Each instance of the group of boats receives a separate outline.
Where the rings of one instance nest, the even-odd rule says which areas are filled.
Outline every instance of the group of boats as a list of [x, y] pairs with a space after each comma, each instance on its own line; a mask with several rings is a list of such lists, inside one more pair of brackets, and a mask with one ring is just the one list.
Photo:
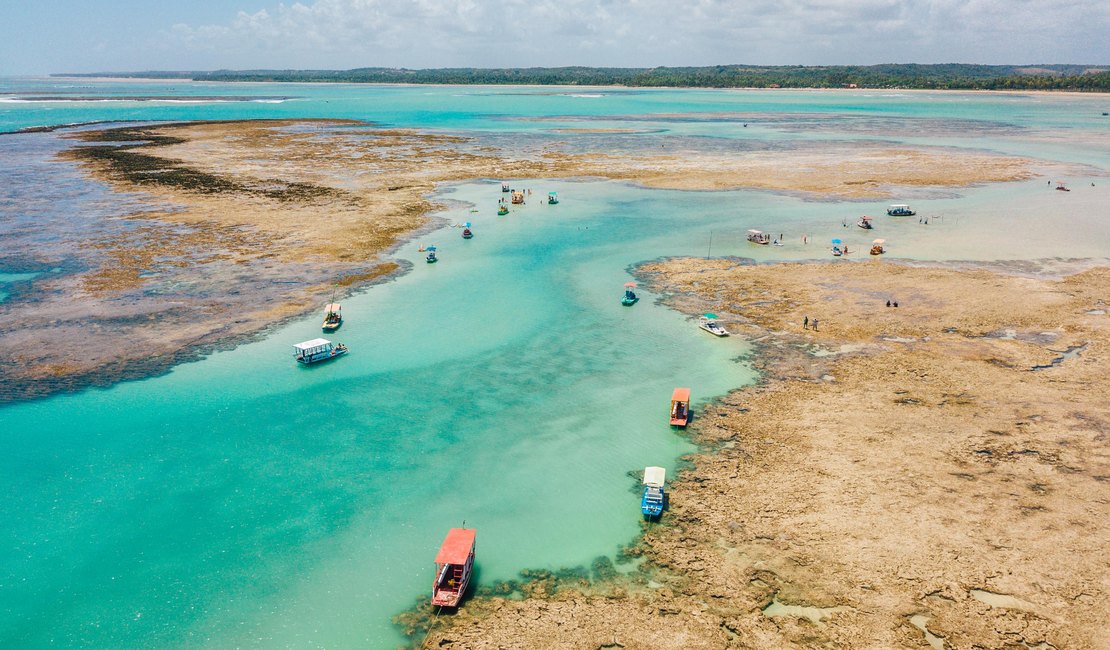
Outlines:
[[[434, 558], [435, 574], [432, 585], [431, 606], [439, 608], [458, 608], [465, 596], [474, 570], [476, 546], [476, 529], [462, 527], [450, 528]], [[666, 468], [650, 466], [644, 469], [642, 481], [641, 506], [642, 516], [649, 521], [659, 520], [666, 508], [667, 498], [665, 487]], [[675, 388], [671, 398], [670, 421], [671, 426], [685, 427], [691, 418], [690, 408], [691, 390], [687, 388]]]
[[[510, 195], [508, 203], [504, 197], [500, 198], [497, 214], [503, 216], [509, 214], [509, 204], [516, 205], [524, 205], [526, 202], [526, 196], [531, 196], [531, 190], [516, 190], [511, 188], [509, 181], [501, 181], [501, 193]], [[547, 194], [547, 203], [550, 205], [555, 205], [559, 203], [558, 193], [553, 191]]]

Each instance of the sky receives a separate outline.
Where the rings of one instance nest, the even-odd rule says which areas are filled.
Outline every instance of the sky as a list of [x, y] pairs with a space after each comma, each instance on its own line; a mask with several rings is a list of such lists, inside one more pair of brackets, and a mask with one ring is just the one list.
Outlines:
[[362, 67], [520, 67], [568, 65], [638, 67], [734, 64], [809, 65], [900, 63], [940, 63], [1025, 64], [1043, 63], [1110, 64], [1110, 2], [1086, 0], [551, 0], [317, 0], [287, 3], [271, 0], [0, 0], [0, 76], [73, 72], [276, 68], [343, 69]]

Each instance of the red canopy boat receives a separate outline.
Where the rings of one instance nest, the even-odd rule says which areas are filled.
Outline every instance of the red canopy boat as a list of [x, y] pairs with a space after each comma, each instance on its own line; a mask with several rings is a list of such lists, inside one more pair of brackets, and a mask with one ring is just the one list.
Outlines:
[[433, 587], [432, 606], [457, 607], [465, 593], [472, 573], [475, 550], [476, 529], [451, 528], [434, 560], [437, 566], [436, 577]]
[[688, 424], [689, 416], [690, 388], [676, 388], [672, 395], [670, 421], [670, 425], [684, 427]]

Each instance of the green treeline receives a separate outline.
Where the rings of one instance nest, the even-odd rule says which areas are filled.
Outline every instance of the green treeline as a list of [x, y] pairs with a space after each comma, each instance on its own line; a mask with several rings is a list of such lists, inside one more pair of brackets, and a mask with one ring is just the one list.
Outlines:
[[613, 68], [576, 67], [483, 69], [471, 68], [420, 69], [362, 68], [347, 70], [225, 70], [201, 72], [166, 72], [104, 73], [57, 76], [89, 76], [183, 78], [205, 81], [328, 82], [367, 83], [530, 85], [575, 85], [718, 88], [839, 88], [855, 86], [861, 88], [949, 89], [966, 90], [1062, 90], [1110, 92], [1110, 66], [1101, 67], [1072, 65], [999, 66], [962, 64], [884, 64], [868, 66], [763, 66], [729, 65], [701, 67]]

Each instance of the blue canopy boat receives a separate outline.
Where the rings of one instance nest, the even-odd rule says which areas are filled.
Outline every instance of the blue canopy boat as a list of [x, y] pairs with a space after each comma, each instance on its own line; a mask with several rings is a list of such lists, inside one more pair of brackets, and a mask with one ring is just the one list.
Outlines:
[[665, 469], [660, 467], [646, 467], [644, 473], [644, 490], [641, 503], [642, 515], [648, 519], [658, 518], [663, 512], [665, 501], [665, 492], [664, 488], [665, 478]]

